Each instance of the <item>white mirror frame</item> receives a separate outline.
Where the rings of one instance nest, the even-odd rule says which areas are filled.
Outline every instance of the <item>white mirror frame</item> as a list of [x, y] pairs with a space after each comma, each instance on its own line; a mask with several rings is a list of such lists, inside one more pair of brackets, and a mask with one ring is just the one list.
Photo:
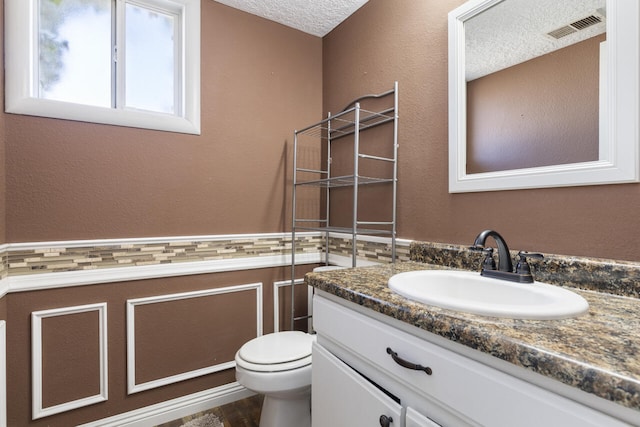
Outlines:
[[640, 166], [639, 132], [640, 110], [639, 104], [640, 78], [640, 8], [638, 0], [607, 0], [607, 35], [605, 93], [611, 95], [606, 98], [606, 138], [600, 145], [600, 157], [598, 161], [471, 174], [466, 173], [466, 90], [465, 67], [465, 38], [464, 21], [505, 0], [471, 0], [449, 13], [448, 23], [449, 31], [449, 189], [450, 193], [607, 184], [638, 182]]

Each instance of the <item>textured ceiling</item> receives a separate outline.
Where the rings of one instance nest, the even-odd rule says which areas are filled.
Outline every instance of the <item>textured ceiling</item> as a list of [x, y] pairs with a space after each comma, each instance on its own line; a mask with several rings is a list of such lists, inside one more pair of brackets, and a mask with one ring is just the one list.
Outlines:
[[220, 3], [282, 24], [316, 36], [323, 37], [368, 1], [369, 0], [214, 0]]
[[517, 64], [597, 35], [606, 31], [606, 22], [601, 23], [556, 40], [546, 33], [572, 23], [598, 11], [604, 12], [605, 0], [506, 0], [465, 22], [466, 54], [465, 61], [468, 81], [501, 69]]
[[[466, 41], [466, 59], [467, 81], [528, 60], [602, 33], [606, 31], [606, 22], [556, 40], [546, 34], [604, 8], [607, 0], [505, 0], [471, 19], [465, 23]], [[282, 24], [319, 37], [323, 37], [367, 2], [369, 0], [214, 0], [220, 3]]]

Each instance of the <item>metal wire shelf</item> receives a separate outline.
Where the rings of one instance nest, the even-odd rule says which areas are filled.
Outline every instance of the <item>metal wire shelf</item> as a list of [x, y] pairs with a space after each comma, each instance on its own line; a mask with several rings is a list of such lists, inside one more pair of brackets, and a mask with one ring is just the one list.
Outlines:
[[[329, 259], [330, 233], [350, 235], [352, 240], [352, 267], [356, 267], [357, 239], [360, 235], [381, 236], [391, 236], [391, 260], [396, 261], [396, 214], [398, 127], [398, 83], [395, 81], [393, 89], [379, 94], [365, 95], [353, 101], [342, 111], [307, 127], [294, 131], [292, 217], [291, 298], [291, 328], [294, 329], [294, 322], [309, 316], [295, 316], [294, 291], [296, 259], [296, 231], [308, 231], [325, 233], [325, 260]], [[386, 183], [391, 189], [391, 197], [388, 201], [390, 209], [390, 219], [383, 221], [361, 221], [358, 213], [359, 187]], [[390, 123], [393, 127], [393, 136], [387, 148], [393, 153], [383, 156], [361, 153], [361, 131]], [[351, 187], [353, 195], [351, 208], [352, 212], [351, 227], [333, 226], [330, 218], [331, 188]], [[342, 153], [346, 143], [353, 142], [353, 162], [346, 175], [332, 176], [332, 142], [350, 135], [349, 141], [339, 143], [342, 148], [338, 153]], [[321, 187], [320, 205], [324, 204], [324, 214], [319, 207], [310, 217], [298, 216], [296, 191], [300, 187]], [[369, 176], [359, 175], [360, 160], [363, 160], [362, 171], [371, 166], [383, 163], [390, 165], [375, 169], [373, 173], [380, 176]], [[368, 103], [369, 99], [375, 105], [387, 104], [377, 112], [361, 108], [361, 101]], [[302, 163], [312, 163], [311, 167], [303, 167]], [[378, 137], [385, 134], [374, 132], [374, 136]], [[344, 168], [344, 161], [335, 168]], [[388, 107], [392, 100], [394, 106]], [[316, 150], [322, 152], [319, 157]], [[376, 148], [374, 143], [370, 148]], [[318, 167], [317, 162], [323, 165]], [[386, 144], [386, 139], [381, 140]], [[345, 173], [344, 169], [339, 173]]]
[[[364, 110], [357, 105], [338, 114], [331, 116], [317, 123], [302, 129], [295, 131], [296, 135], [301, 136], [301, 135], [324, 139], [335, 139], [353, 134], [356, 130], [361, 131], [395, 120], [395, 108], [391, 108], [378, 112]], [[355, 117], [358, 113], [359, 117]]]
[[318, 180], [310, 180], [297, 182], [297, 185], [304, 186], [311, 186], [329, 188], [348, 187], [356, 184], [361, 185], [369, 185], [374, 184], [389, 183], [394, 181], [394, 178], [382, 178], [359, 176], [357, 177], [353, 175], [346, 175], [337, 177], [317, 179]]

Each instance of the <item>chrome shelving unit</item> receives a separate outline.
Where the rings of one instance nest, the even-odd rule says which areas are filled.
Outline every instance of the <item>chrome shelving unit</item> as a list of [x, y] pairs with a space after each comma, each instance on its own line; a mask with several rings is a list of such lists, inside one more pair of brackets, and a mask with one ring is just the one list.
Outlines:
[[[334, 115], [329, 113], [326, 119], [294, 132], [293, 175], [292, 218], [292, 264], [291, 268], [292, 328], [295, 320], [301, 320], [307, 316], [295, 318], [294, 292], [296, 245], [296, 232], [309, 231], [318, 231], [324, 233], [326, 242], [325, 260], [329, 260], [329, 243], [330, 233], [341, 233], [351, 235], [352, 241], [351, 265], [355, 268], [357, 261], [357, 236], [365, 235], [390, 236], [392, 261], [396, 259], [396, 209], [398, 130], [398, 85], [396, 81], [392, 89], [382, 93], [362, 96], [354, 100], [342, 111]], [[391, 185], [390, 217], [374, 221], [364, 221], [359, 218], [358, 206], [360, 187], [371, 185]], [[332, 226], [330, 215], [331, 189], [352, 188], [352, 213], [350, 226]], [[363, 137], [365, 131], [384, 125], [393, 126], [389, 155], [375, 155], [367, 151], [367, 140]], [[305, 187], [320, 187], [320, 200], [324, 205], [324, 216], [322, 206], [317, 210], [317, 217], [309, 217], [300, 213], [298, 208], [298, 192]], [[350, 173], [337, 175], [332, 174], [332, 160], [333, 144], [353, 144], [353, 158]], [[382, 176], [365, 176], [360, 173], [360, 163], [364, 160], [375, 163], [391, 165], [382, 169], [393, 171]], [[308, 166], [307, 153], [301, 149], [301, 142], [303, 138], [320, 153]], [[377, 110], [373, 108], [365, 109], [370, 104], [374, 105], [382, 104], [387, 107]]]

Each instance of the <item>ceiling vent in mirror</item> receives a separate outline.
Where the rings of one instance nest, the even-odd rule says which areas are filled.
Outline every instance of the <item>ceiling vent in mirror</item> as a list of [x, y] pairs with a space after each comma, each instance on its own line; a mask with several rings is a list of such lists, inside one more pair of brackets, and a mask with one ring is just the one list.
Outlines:
[[581, 30], [591, 26], [599, 23], [602, 22], [602, 19], [594, 15], [590, 15], [590, 16], [584, 18], [570, 24], [573, 27], [579, 30]]
[[547, 33], [550, 36], [556, 39], [559, 39], [566, 36], [576, 32], [587, 28], [597, 24], [603, 22], [604, 18], [596, 15], [591, 15], [577, 21], [554, 30]]
[[548, 35], [556, 39], [559, 39], [573, 33], [577, 32], [577, 30], [570, 26], [568, 25], [549, 32]]

